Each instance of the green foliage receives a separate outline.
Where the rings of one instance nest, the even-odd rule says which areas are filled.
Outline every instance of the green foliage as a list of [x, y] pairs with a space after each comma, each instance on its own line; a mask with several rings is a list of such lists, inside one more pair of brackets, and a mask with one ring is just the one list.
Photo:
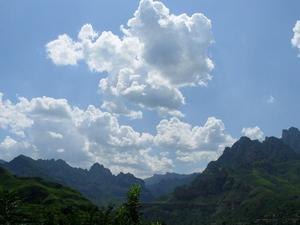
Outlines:
[[128, 217], [131, 218], [132, 225], [136, 225], [140, 224], [140, 217], [138, 209], [140, 204], [139, 201], [140, 194], [141, 190], [141, 187], [137, 185], [133, 185], [129, 191], [128, 194], [128, 198], [126, 203], [125, 204], [125, 208], [128, 212]]
[[13, 193], [6, 190], [0, 192], [0, 224], [10, 225], [23, 222], [24, 216], [25, 215], [22, 215], [20, 208], [21, 202], [19, 198]]
[[[127, 196], [127, 200], [123, 205], [116, 209], [116, 214], [115, 219], [113, 225], [146, 225], [146, 223], [142, 222], [142, 221], [139, 208], [141, 207], [141, 203], [139, 201], [141, 189], [142, 188], [138, 185], [133, 185], [128, 192]], [[161, 223], [155, 222], [153, 223], [148, 224], [150, 225], [161, 225]]]

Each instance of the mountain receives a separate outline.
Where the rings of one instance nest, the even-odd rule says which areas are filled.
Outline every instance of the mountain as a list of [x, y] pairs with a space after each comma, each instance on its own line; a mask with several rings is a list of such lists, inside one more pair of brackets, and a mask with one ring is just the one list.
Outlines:
[[5, 161], [0, 159], [0, 164], [5, 164], [7, 162]]
[[217, 161], [210, 162], [205, 170], [195, 178], [191, 184], [185, 187], [178, 187], [168, 198], [155, 203], [144, 205], [144, 213], [147, 218], [151, 218], [155, 215], [165, 220], [167, 224], [187, 225], [234, 224], [300, 224], [300, 158], [298, 145], [300, 138], [293, 128], [283, 132], [282, 138], [268, 137], [262, 142], [244, 137], [240, 138], [231, 148], [226, 148], [223, 153]]
[[105, 205], [111, 203], [122, 203], [126, 198], [128, 189], [134, 184], [139, 184], [142, 188], [142, 193], [141, 197], [143, 201], [148, 201], [152, 199], [150, 192], [145, 187], [144, 181], [135, 177], [131, 174], [120, 173], [119, 175], [113, 175], [110, 170], [97, 163], [92, 166], [89, 170], [78, 168], [74, 168], [69, 165], [63, 160], [34, 160], [23, 155], [20, 155], [11, 161], [0, 166], [4, 167], [16, 175], [24, 177], [40, 177], [46, 180], [58, 183], [73, 188], [81, 193], [95, 204], [100, 205]]
[[158, 198], [162, 196], [167, 195], [173, 192], [177, 187], [190, 184], [192, 181], [198, 174], [196, 173], [185, 175], [187, 174], [167, 173], [165, 174], [156, 174], [151, 177], [144, 179], [147, 188], [155, 198]]
[[287, 130], [283, 130], [282, 135], [282, 139], [284, 143], [288, 145], [292, 148], [298, 153], [300, 153], [300, 132], [297, 128], [293, 127], [292, 127]]
[[[41, 224], [36, 222], [40, 219], [40, 216], [47, 218], [54, 213], [61, 218], [65, 217], [73, 211], [76, 211], [76, 215], [71, 216], [79, 220], [79, 216], [88, 215], [87, 211], [95, 206], [80, 194], [80, 193], [69, 188], [56, 183], [48, 182], [45, 181], [40, 178], [32, 178], [18, 177], [14, 176], [9, 172], [3, 168], [0, 168], [0, 224]], [[14, 220], [19, 219], [18, 223], [9, 223], [8, 221]]]

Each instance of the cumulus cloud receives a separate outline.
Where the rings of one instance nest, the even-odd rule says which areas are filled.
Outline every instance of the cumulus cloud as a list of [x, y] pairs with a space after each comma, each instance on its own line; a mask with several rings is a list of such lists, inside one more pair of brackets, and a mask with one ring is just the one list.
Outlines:
[[226, 146], [230, 146], [234, 140], [226, 131], [222, 121], [213, 117], [208, 118], [203, 126], [192, 126], [175, 117], [161, 120], [156, 127], [156, 132], [152, 134], [145, 132], [137, 132], [133, 127], [126, 125], [121, 125], [117, 117], [111, 113], [103, 111], [92, 105], [84, 109], [73, 106], [65, 99], [57, 99], [46, 97], [42, 97], [30, 99], [20, 97], [18, 102], [14, 103], [1, 97], [0, 106], [0, 128], [9, 134], [4, 140], [0, 141], [0, 158], [9, 160], [21, 153], [36, 158], [61, 158], [76, 166], [87, 167], [95, 162], [100, 162], [116, 173], [121, 171], [133, 173], [138, 176], [145, 177], [153, 174], [176, 170], [178, 165], [187, 164], [192, 166], [190, 172], [195, 168], [203, 167], [211, 160], [217, 158]]
[[[17, 103], [1, 99], [0, 116], [0, 121], [5, 121], [5, 125], [0, 127], [12, 134], [15, 138], [8, 136], [0, 143], [0, 158], [8, 160], [20, 154], [28, 155], [35, 158], [61, 158], [73, 165], [85, 167], [97, 161], [112, 169], [115, 172], [120, 172], [121, 168], [124, 172], [132, 172], [137, 175], [144, 176], [161, 171], [171, 171], [173, 167], [172, 160], [158, 154], [154, 154], [152, 149], [153, 135], [146, 133], [140, 133], [135, 131], [132, 127], [124, 125], [120, 125], [118, 119], [110, 113], [102, 111], [94, 106], [90, 106], [84, 110], [70, 105], [66, 99], [55, 99], [47, 97], [42, 97], [29, 100], [21, 97]], [[17, 113], [20, 117], [13, 119], [15, 115], [9, 112]]]
[[[169, 10], [162, 2], [150, 0], [141, 0], [134, 15], [125, 26], [121, 26], [122, 35], [118, 36], [109, 31], [96, 32], [90, 24], [84, 25], [79, 32], [77, 41], [65, 34], [60, 36], [46, 45], [48, 55], [56, 65], [75, 65], [80, 60], [85, 61], [91, 71], [106, 73], [107, 77], [100, 80], [99, 89], [106, 99], [103, 108], [115, 114], [122, 114], [134, 118], [141, 118], [140, 110], [132, 110], [138, 108], [155, 110], [162, 114], [178, 115], [183, 116], [179, 109], [186, 103], [180, 89], [187, 86], [205, 86], [212, 77], [210, 74], [214, 67], [212, 60], [208, 56], [207, 50], [213, 41], [211, 29], [211, 21], [201, 13], [196, 13], [190, 16], [185, 14], [177, 15], [171, 14]], [[120, 102], [124, 103], [119, 108]]]
[[263, 141], [264, 137], [264, 134], [262, 130], [257, 126], [250, 128], [243, 128], [241, 132], [243, 135], [248, 137], [253, 140], [258, 140]]
[[82, 49], [80, 43], [77, 43], [72, 40], [68, 35], [64, 34], [65, 35], [60, 35], [56, 40], [49, 42], [46, 46], [48, 55], [56, 65], [76, 65], [78, 60], [83, 58], [82, 51]]
[[32, 121], [26, 117], [23, 113], [23, 109], [21, 105], [19, 104], [14, 105], [11, 101], [7, 100], [3, 100], [3, 95], [0, 91], [0, 128], [4, 129], [8, 129], [11, 132], [19, 136], [24, 136], [24, 134], [23, 130], [28, 127], [32, 126]]
[[[298, 20], [295, 25], [293, 29], [294, 35], [292, 39], [291, 38], [291, 43], [293, 47], [298, 48], [299, 51], [300, 49], [300, 21]], [[300, 52], [299, 53], [300, 55]]]
[[163, 120], [158, 124], [157, 129], [157, 134], [155, 137], [155, 144], [160, 147], [169, 151], [172, 149], [176, 149], [176, 156], [178, 160], [186, 162], [209, 161], [217, 159], [220, 155], [226, 146], [231, 146], [235, 140], [233, 137], [225, 132], [225, 127], [222, 121], [214, 117], [210, 117], [203, 126], [197, 126], [193, 127], [189, 124], [181, 121], [177, 118], [172, 118], [169, 120]]

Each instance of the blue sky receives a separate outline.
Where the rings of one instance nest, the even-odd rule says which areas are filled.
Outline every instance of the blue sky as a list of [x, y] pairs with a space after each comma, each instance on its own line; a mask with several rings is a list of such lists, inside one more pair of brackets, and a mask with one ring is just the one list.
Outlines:
[[[292, 126], [300, 127], [299, 105], [300, 65], [297, 49], [291, 45], [295, 23], [300, 17], [299, 12], [300, 2], [296, 0], [285, 1], [275, 0], [258, 1], [260, 0], [246, 1], [230, 0], [226, 1], [208, 0], [193, 1], [167, 0], [162, 2], [175, 16], [184, 13], [190, 15], [199, 12], [203, 14], [212, 21], [212, 33], [214, 42], [208, 49], [208, 56], [213, 62], [215, 67], [211, 73], [213, 79], [209, 81], [206, 87], [184, 87], [180, 89], [187, 103], [178, 109], [186, 116], [180, 120], [192, 126], [202, 126], [211, 115], [221, 120], [225, 125], [227, 134], [234, 138], [241, 136], [241, 129], [258, 126], [266, 136], [280, 136], [282, 129]], [[27, 1], [5, 0], [0, 2], [0, 69], [1, 75], [0, 90], [4, 95], [4, 99], [9, 99], [15, 104], [20, 96], [30, 99], [46, 96], [56, 99], [67, 99], [70, 105], [84, 109], [91, 104], [99, 109], [105, 97], [98, 90], [99, 80], [106, 77], [106, 73], [92, 72], [84, 62], [80, 60], [76, 66], [55, 65], [47, 54], [45, 46], [62, 34], [68, 34], [74, 41], [83, 24], [91, 24], [96, 32], [109, 31], [119, 36], [123, 35], [119, 26], [128, 22], [139, 5], [139, 1], [93, 0], [87, 2], [81, 1], [58, 0], [48, 1]], [[143, 109], [143, 119], [131, 120], [122, 115], [118, 117], [119, 123], [129, 125], [136, 131], [149, 133], [155, 136], [157, 124], [163, 119], [168, 119], [172, 117], [160, 117], [156, 111]], [[172, 169], [177, 172], [188, 172], [204, 166], [205, 162], [202, 162], [196, 166], [179, 163]], [[8, 129], [2, 129], [0, 138], [10, 137], [18, 141]], [[268, 101], [273, 95], [273, 102]], [[108, 161], [105, 166], [111, 166]]]

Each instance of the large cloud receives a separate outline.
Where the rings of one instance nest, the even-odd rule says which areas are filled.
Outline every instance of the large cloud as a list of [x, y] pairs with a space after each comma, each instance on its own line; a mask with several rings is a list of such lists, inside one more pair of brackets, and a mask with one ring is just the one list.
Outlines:
[[0, 129], [8, 134], [0, 143], [0, 158], [9, 160], [20, 154], [25, 154], [35, 158], [61, 158], [76, 166], [86, 167], [97, 161], [112, 169], [115, 173], [120, 171], [133, 173], [138, 176], [148, 176], [154, 173], [161, 173], [174, 170], [180, 172], [179, 164], [186, 164], [192, 166], [191, 170], [205, 166], [211, 160], [216, 158], [221, 153], [225, 146], [230, 146], [234, 140], [226, 131], [222, 121], [213, 117], [209, 118], [203, 126], [197, 126], [193, 127], [177, 118], [164, 119], [157, 125], [155, 134], [137, 132], [130, 126], [120, 124], [117, 117], [108, 112], [104, 112], [92, 105], [83, 110], [77, 107], [71, 106], [66, 99], [55, 99], [47, 97], [42, 97], [30, 99], [22, 98], [16, 103], [4, 99], [0, 94]]
[[212, 44], [211, 21], [199, 12], [189, 16], [185, 14], [177, 15], [171, 14], [164, 4], [158, 1], [148, 0], [141, 0], [139, 6], [134, 15], [121, 30], [124, 35], [118, 36], [109, 31], [99, 33], [94, 30], [90, 24], [84, 25], [79, 32], [77, 41], [72, 40], [67, 34], [61, 35], [55, 40], [48, 43], [47, 48], [48, 55], [56, 65], [74, 65], [80, 60], [84, 60], [92, 71], [105, 72], [109, 75], [102, 79], [99, 84], [100, 90], [106, 98], [106, 103], [103, 108], [117, 114], [123, 114], [135, 118], [140, 118], [142, 113], [135, 108], [156, 110], [160, 113], [181, 116], [180, 107], [185, 104], [185, 100], [179, 88], [187, 86], [193, 86], [206, 85], [211, 78], [210, 73], [214, 66], [207, 53], [208, 47]]
[[20, 98], [18, 103], [14, 104], [12, 102], [1, 100], [0, 117], [0, 121], [4, 121], [1, 127], [11, 133], [14, 137], [7, 136], [0, 145], [0, 157], [8, 160], [19, 154], [25, 154], [37, 158], [63, 158], [73, 165], [86, 167], [93, 162], [98, 161], [113, 169], [121, 169], [132, 172], [139, 175], [150, 174], [154, 172], [171, 170], [173, 165], [171, 160], [159, 155], [152, 155], [151, 146], [153, 137], [149, 134], [136, 132], [129, 126], [120, 125], [116, 117], [109, 113], [100, 110], [93, 106], [90, 106], [85, 110], [70, 106], [66, 99], [55, 99], [47, 97], [29, 99], [24, 98]]
[[200, 160], [204, 160], [208, 161], [217, 159], [222, 152], [226, 146], [231, 146], [235, 140], [230, 135], [225, 132], [225, 127], [222, 121], [214, 117], [210, 117], [203, 126], [197, 126], [193, 127], [189, 124], [183, 122], [176, 118], [173, 118], [169, 120], [163, 120], [158, 124], [157, 129], [157, 134], [155, 137], [155, 141], [156, 145], [164, 149], [169, 149], [167, 150], [176, 149], [176, 155], [178, 160], [186, 162], [196, 162]]
[[291, 40], [292, 45], [300, 50], [300, 21], [297, 21], [293, 29], [294, 35], [292, 39]]

